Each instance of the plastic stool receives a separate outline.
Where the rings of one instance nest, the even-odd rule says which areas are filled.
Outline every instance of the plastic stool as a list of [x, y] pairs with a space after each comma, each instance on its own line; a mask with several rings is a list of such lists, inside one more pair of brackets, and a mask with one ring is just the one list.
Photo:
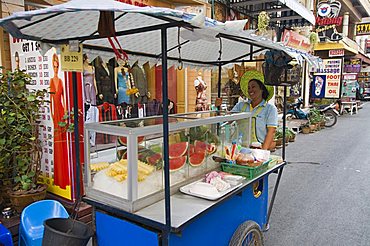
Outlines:
[[43, 237], [44, 229], [44, 221], [51, 218], [68, 218], [69, 216], [66, 210], [60, 202], [53, 200], [40, 200], [42, 201], [35, 202], [29, 205], [22, 211], [20, 223], [19, 228], [19, 246], [24, 246], [22, 245], [31, 246], [41, 246]]
[[12, 237], [10, 232], [4, 225], [0, 224], [0, 245], [9, 246], [13, 246]]

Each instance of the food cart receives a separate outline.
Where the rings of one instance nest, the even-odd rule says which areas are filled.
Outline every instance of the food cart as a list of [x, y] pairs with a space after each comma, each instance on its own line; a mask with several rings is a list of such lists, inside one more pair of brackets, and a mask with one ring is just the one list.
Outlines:
[[[267, 229], [270, 215], [285, 163], [285, 146], [281, 160], [275, 159], [264, 164], [264, 169], [260, 169], [222, 194], [202, 198], [186, 195], [186, 186], [200, 180], [210, 171], [220, 169], [220, 165], [212, 160], [213, 155], [223, 156], [224, 147], [231, 144], [239, 134], [238, 120], [252, 119], [250, 113], [227, 114], [220, 112], [207, 112], [200, 114], [190, 114], [169, 115], [165, 109], [162, 117], [157, 117], [90, 124], [85, 124], [85, 137], [91, 132], [110, 135], [117, 139], [124, 139], [125, 145], [114, 144], [103, 151], [97, 152], [85, 140], [85, 167], [84, 180], [86, 193], [83, 199], [94, 207], [93, 214], [97, 245], [114, 245], [118, 242], [127, 245], [189, 245], [193, 244], [222, 245], [240, 245], [244, 240], [262, 242], [261, 230]], [[251, 31], [242, 31], [246, 21], [237, 21], [221, 23], [204, 17], [164, 8], [137, 7], [110, 0], [73, 0], [67, 3], [40, 10], [17, 13], [0, 21], [1, 25], [14, 37], [35, 40], [54, 46], [74, 41], [84, 44], [84, 52], [112, 56], [113, 50], [109, 41], [98, 33], [98, 24], [103, 15], [111, 14], [117, 39], [123, 46], [130, 58], [147, 60], [162, 63], [162, 91], [163, 109], [168, 107], [168, 82], [167, 65], [194, 66], [208, 68], [217, 67], [219, 76], [218, 96], [220, 96], [221, 68], [229, 64], [240, 62], [256, 61], [253, 57], [269, 49], [281, 50], [299, 60], [308, 59], [306, 56], [256, 35]], [[193, 165], [189, 162], [191, 146], [197, 141], [206, 142], [206, 147], [216, 142], [211, 136], [217, 136], [218, 140], [212, 154], [207, 154], [202, 165]], [[98, 165], [92, 170], [92, 165], [107, 162], [109, 169], [123, 158], [118, 153], [126, 156], [123, 174], [117, 171], [121, 166], [114, 170], [123, 183], [118, 190], [114, 183], [109, 183]], [[178, 157], [187, 160], [179, 164], [181, 168], [175, 172], [170, 157], [171, 148], [168, 137], [176, 133], [187, 150]], [[141, 164], [139, 156], [143, 148], [151, 150], [153, 145], [159, 148], [162, 166], [154, 168]], [[268, 176], [276, 172], [278, 176], [273, 190], [272, 199], [268, 201]], [[80, 155], [78, 140], [78, 111], [75, 107], [75, 139], [76, 157]], [[201, 141], [191, 135], [191, 130], [196, 132], [200, 129], [207, 129]], [[73, 72], [74, 101], [77, 102], [76, 72]], [[76, 169], [80, 171], [80, 160], [76, 158]]]

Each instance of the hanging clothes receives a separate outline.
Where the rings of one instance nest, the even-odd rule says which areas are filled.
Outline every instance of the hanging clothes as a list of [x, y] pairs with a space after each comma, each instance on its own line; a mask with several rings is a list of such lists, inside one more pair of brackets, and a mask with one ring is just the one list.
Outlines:
[[148, 95], [148, 83], [144, 72], [139, 66], [137, 62], [132, 66], [131, 71], [135, 83], [136, 88], [138, 88], [140, 94], [138, 98], [137, 97], [137, 102], [133, 102], [136, 103], [147, 103], [148, 101], [149, 96]]
[[127, 93], [128, 85], [127, 87], [128, 77], [128, 72], [125, 72], [123, 68], [120, 73], [119, 71], [117, 74], [118, 84], [118, 102], [116, 103], [120, 104], [125, 102], [128, 103], [130, 102], [130, 97]]
[[[117, 120], [117, 114], [115, 105], [111, 104], [107, 102], [105, 102], [101, 105], [100, 105], [97, 107], [99, 112], [99, 122]], [[96, 144], [102, 144], [111, 143], [115, 141], [115, 137], [111, 135], [98, 133], [96, 137]]]
[[84, 96], [85, 102], [91, 104], [96, 105], [96, 96], [95, 81], [94, 83], [95, 77], [95, 73], [93, 69], [93, 67], [91, 67], [91, 71], [90, 71], [86, 69], [83, 70], [83, 74], [84, 92]]
[[[86, 113], [86, 116], [85, 123], [90, 123], [99, 122], [99, 111], [98, 107], [94, 106], [90, 106]], [[90, 132], [89, 137], [90, 142], [91, 146], [95, 146], [96, 134], [96, 132]]]
[[[97, 87], [97, 101], [99, 105], [105, 102], [113, 103], [114, 101], [115, 88], [114, 84], [112, 84], [111, 76], [110, 76], [108, 68], [103, 67], [105, 66], [105, 65], [100, 57], [97, 57], [95, 63], [95, 76]], [[101, 100], [100, 95], [104, 96]]]

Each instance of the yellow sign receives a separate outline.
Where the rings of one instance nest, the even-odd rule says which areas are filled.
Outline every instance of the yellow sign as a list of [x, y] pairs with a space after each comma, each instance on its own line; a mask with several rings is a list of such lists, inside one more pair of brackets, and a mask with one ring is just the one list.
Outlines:
[[61, 69], [64, 71], [71, 71], [82, 72], [83, 70], [83, 61], [82, 44], [80, 44], [77, 52], [70, 51], [70, 46], [68, 45], [62, 45], [61, 50]]
[[356, 33], [357, 37], [359, 35], [369, 35], [370, 33], [370, 23], [360, 23], [362, 24], [357, 24], [356, 27]]

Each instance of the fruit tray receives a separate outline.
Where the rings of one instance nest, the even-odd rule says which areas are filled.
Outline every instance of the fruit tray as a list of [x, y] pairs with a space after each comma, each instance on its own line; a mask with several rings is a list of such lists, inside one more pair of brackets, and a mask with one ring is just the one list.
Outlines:
[[271, 160], [270, 158], [270, 160], [263, 162], [260, 166], [254, 167], [246, 166], [235, 164], [225, 163], [221, 163], [222, 171], [236, 175], [240, 175], [245, 177], [248, 179], [252, 179], [257, 176], [266, 171]]
[[184, 186], [180, 188], [180, 191], [185, 194], [201, 198], [209, 200], [216, 200], [224, 196], [230, 192], [241, 186], [244, 183], [240, 182], [237, 184], [231, 184], [231, 187], [228, 189], [224, 191], [219, 192], [216, 194], [209, 195], [200, 193], [197, 193], [191, 192], [191, 188], [192, 186], [198, 184], [196, 183], [202, 182], [202, 183], [206, 180], [202, 179], [189, 184]]

